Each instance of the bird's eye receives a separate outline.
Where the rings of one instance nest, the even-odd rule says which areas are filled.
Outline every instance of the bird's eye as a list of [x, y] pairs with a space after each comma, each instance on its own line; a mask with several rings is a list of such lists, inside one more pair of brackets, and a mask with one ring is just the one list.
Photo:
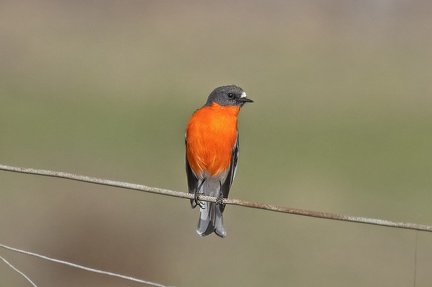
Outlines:
[[228, 98], [232, 99], [233, 97], [234, 99], [234, 94], [232, 93], [228, 93]]

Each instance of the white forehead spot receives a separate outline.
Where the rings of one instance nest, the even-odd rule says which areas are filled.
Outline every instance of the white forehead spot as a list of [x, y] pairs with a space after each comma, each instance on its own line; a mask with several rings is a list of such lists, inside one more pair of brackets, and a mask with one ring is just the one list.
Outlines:
[[246, 93], [244, 92], [243, 91], [240, 97], [243, 98], [247, 97]]

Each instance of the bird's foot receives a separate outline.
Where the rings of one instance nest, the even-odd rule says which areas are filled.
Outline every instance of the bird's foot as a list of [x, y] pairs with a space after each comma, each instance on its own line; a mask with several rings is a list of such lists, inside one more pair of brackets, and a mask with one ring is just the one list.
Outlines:
[[199, 200], [199, 196], [204, 194], [200, 192], [195, 192], [194, 195], [194, 199], [192, 200], [193, 204], [193, 208], [194, 207], [198, 206], [203, 209], [205, 208], [205, 205], [203, 201]]
[[221, 196], [217, 198], [215, 203], [217, 204], [215, 205], [221, 205], [225, 206], [224, 200], [225, 199]]

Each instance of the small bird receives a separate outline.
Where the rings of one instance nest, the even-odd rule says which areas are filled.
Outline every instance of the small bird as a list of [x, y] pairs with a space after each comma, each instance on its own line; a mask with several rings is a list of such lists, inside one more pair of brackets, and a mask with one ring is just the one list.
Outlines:
[[[225, 206], [220, 200], [228, 197], [229, 191], [236, 173], [239, 150], [239, 136], [237, 126], [237, 117], [241, 108], [244, 104], [253, 102], [239, 86], [229, 85], [216, 88], [209, 96], [205, 105], [194, 112], [188, 123], [185, 136], [186, 152], [186, 170], [189, 192], [194, 194], [195, 198], [191, 200], [191, 208], [200, 207], [200, 216], [197, 231], [200, 236], [205, 236], [214, 232], [222, 238], [227, 235], [223, 223], [223, 213]], [[220, 202], [201, 202], [197, 199], [200, 194], [219, 198]]]

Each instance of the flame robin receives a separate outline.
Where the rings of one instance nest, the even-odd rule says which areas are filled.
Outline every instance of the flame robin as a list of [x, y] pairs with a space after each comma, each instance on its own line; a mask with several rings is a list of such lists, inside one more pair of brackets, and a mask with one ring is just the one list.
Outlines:
[[239, 152], [239, 136], [237, 126], [237, 119], [240, 109], [244, 104], [253, 102], [240, 87], [233, 85], [217, 87], [209, 96], [205, 105], [193, 113], [187, 125], [185, 138], [186, 148], [186, 169], [189, 192], [195, 194], [195, 199], [190, 200], [192, 208], [200, 206], [200, 216], [197, 231], [200, 236], [205, 236], [214, 232], [221, 237], [225, 237], [226, 233], [223, 223], [223, 212], [226, 206], [220, 202], [198, 202], [198, 194], [220, 198], [227, 198], [236, 172]]

